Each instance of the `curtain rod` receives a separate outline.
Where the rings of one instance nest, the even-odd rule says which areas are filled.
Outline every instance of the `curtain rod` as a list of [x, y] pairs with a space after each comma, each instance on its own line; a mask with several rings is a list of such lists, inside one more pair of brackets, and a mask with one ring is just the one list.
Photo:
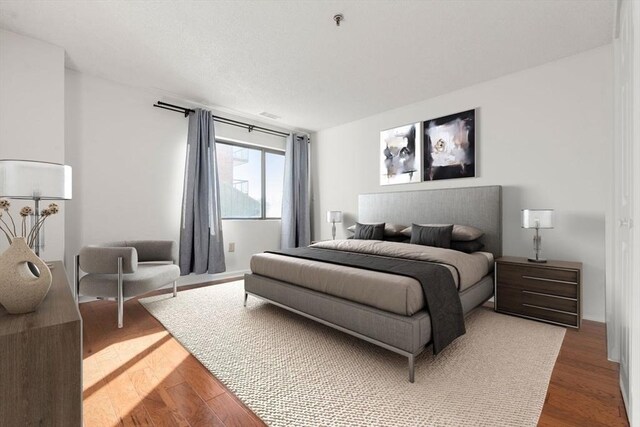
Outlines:
[[[268, 128], [262, 127], [239, 121], [234, 120], [219, 116], [212, 115], [213, 121], [247, 129], [250, 132], [255, 131], [277, 136], [288, 137], [288, 133], [283, 132]], [[182, 113], [186, 117], [195, 110], [159, 101], [152, 106], [159, 108]]]

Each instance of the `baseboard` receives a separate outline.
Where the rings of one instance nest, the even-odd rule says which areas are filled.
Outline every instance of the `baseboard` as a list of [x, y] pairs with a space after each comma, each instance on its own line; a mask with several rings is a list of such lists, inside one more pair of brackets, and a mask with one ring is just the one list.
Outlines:
[[620, 376], [619, 381], [619, 386], [623, 401], [625, 408], [627, 418], [631, 423], [631, 417], [630, 406], [628, 398], [626, 391], [626, 387], [624, 386], [622, 376]]
[[[251, 270], [240, 270], [238, 271], [225, 272], [216, 274], [202, 274], [198, 275], [192, 274], [185, 276], [180, 277], [178, 281], [178, 287], [203, 283], [227, 279], [233, 277], [243, 277], [245, 273], [249, 273]], [[171, 285], [166, 286], [171, 288]]]
[[605, 319], [602, 317], [587, 316], [583, 315], [582, 319], [596, 322], [601, 323], [606, 323]]

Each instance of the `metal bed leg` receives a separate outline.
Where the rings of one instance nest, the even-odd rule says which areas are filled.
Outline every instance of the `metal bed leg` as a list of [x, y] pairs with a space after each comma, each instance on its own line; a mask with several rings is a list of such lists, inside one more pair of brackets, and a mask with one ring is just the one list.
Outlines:
[[173, 297], [177, 297], [177, 281], [174, 281], [173, 284]]
[[414, 383], [414, 378], [415, 366], [414, 361], [415, 357], [414, 355], [410, 355], [408, 356], [409, 374], [409, 381], [410, 383]]
[[123, 258], [119, 256], [118, 261], [118, 293], [117, 297], [118, 313], [118, 328], [123, 328], [123, 312], [124, 308], [123, 285]]
[[248, 295], [247, 293], [244, 293], [244, 301], [243, 306], [246, 307], [247, 303]]

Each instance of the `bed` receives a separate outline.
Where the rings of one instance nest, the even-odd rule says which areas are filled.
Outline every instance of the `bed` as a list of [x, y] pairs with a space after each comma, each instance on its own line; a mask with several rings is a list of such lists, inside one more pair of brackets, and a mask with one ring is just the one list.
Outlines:
[[[382, 222], [400, 224], [457, 224], [468, 225], [481, 229], [485, 234], [480, 238], [484, 246], [480, 252], [468, 254], [446, 249], [423, 247], [406, 243], [393, 242], [346, 240], [320, 242], [293, 255], [282, 253], [255, 254], [251, 261], [251, 273], [245, 276], [245, 300], [250, 295], [400, 354], [408, 358], [409, 381], [414, 382], [414, 358], [431, 345], [435, 352], [452, 340], [440, 339], [456, 323], [448, 312], [458, 310], [461, 319], [490, 298], [494, 292], [493, 259], [502, 255], [501, 186], [479, 187], [365, 194], [358, 197], [358, 221], [362, 223]], [[447, 304], [425, 284], [429, 278], [433, 273], [433, 288], [439, 275], [453, 284], [438, 284], [446, 293], [454, 295], [457, 308], [449, 309]], [[405, 274], [383, 270], [387, 261], [392, 263], [411, 264], [417, 273]], [[463, 326], [454, 337], [464, 333]]]

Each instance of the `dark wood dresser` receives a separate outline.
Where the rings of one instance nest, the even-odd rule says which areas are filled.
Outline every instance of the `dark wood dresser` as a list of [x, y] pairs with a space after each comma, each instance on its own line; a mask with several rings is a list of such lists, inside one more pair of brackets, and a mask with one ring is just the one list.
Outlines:
[[3, 427], [18, 426], [51, 426], [78, 427], [82, 425], [82, 321], [67, 279], [63, 263], [54, 261], [52, 271], [53, 279], [50, 291], [35, 312], [22, 315], [10, 315], [0, 305], [0, 423]]
[[582, 264], [578, 262], [550, 261], [543, 263], [529, 262], [526, 258], [512, 257], [501, 257], [496, 260], [495, 267], [495, 311], [574, 328], [580, 328], [582, 315], [581, 296], [581, 286]]

